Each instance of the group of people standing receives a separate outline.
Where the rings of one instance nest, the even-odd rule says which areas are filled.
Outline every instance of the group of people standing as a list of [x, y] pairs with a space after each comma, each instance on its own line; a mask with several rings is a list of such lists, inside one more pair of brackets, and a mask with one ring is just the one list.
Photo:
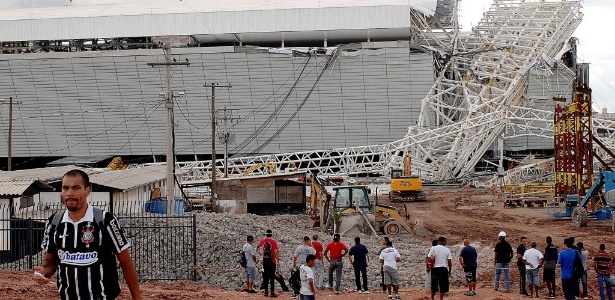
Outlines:
[[[566, 300], [582, 299], [588, 299], [587, 279], [588, 261], [589, 252], [585, 248], [582, 242], [575, 243], [575, 237], [564, 238], [563, 244], [565, 248], [559, 252], [550, 236], [546, 237], [546, 246], [543, 252], [537, 250], [537, 242], [533, 241], [529, 243], [529, 248], [527, 248], [527, 237], [521, 236], [516, 251], [516, 262], [519, 273], [519, 293], [532, 298], [539, 298], [539, 274], [541, 267], [543, 271], [543, 280], [546, 284], [548, 293], [546, 297], [551, 299], [556, 298], [556, 267], [560, 266], [560, 277], [563, 294]], [[511, 292], [509, 270], [509, 266], [514, 254], [512, 247], [506, 240], [506, 234], [503, 230], [498, 236], [499, 241], [494, 250], [495, 276], [494, 290], [498, 290], [502, 271], [504, 275], [504, 282], [505, 292]], [[610, 282], [611, 256], [605, 250], [605, 244], [600, 244], [599, 251], [593, 256], [593, 267], [597, 274], [600, 295], [600, 299], [606, 299], [613, 300]]]
[[[353, 267], [355, 276], [356, 290], [358, 294], [370, 294], [367, 278], [367, 269], [369, 265], [369, 249], [361, 243], [360, 237], [354, 237], [355, 244], [350, 249], [340, 240], [340, 234], [334, 234], [331, 242], [324, 246], [319, 242], [319, 236], [315, 233], [311, 239], [307, 235], [303, 239], [303, 243], [297, 247], [293, 255], [291, 281], [296, 271], [301, 284], [294, 288], [292, 283], [293, 297], [298, 296], [302, 300], [315, 300], [315, 289], [325, 289], [324, 282], [324, 259], [328, 262], [328, 288], [334, 290], [335, 294], [340, 294], [341, 279], [343, 271], [344, 257], [348, 255], [348, 260]], [[273, 230], [267, 230], [265, 235], [254, 248], [254, 237], [250, 235], [246, 237], [246, 242], [243, 246], [242, 250], [247, 262], [244, 267], [246, 276], [246, 286], [245, 291], [249, 293], [257, 293], [253, 286], [256, 279], [258, 259], [256, 254], [260, 253], [262, 263], [263, 279], [261, 287], [266, 297], [277, 297], [274, 287], [274, 282], [277, 278], [283, 291], [289, 290], [285, 283], [283, 278], [277, 271], [280, 262], [279, 255], [279, 247], [277, 242], [273, 237]], [[382, 241], [383, 247], [380, 251], [379, 260], [381, 267], [383, 283], [383, 290], [388, 291], [388, 299], [402, 299], [399, 295], [399, 275], [397, 271], [397, 264], [401, 259], [399, 252], [395, 249], [388, 237], [384, 237]]]

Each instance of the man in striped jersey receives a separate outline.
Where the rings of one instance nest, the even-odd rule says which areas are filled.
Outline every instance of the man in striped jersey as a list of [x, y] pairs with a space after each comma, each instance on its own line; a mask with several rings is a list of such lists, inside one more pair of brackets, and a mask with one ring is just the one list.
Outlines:
[[594, 256], [594, 261], [593, 265], [595, 270], [597, 274], [598, 283], [600, 295], [600, 299], [605, 300], [605, 295], [604, 291], [606, 288], [607, 295], [609, 300], [613, 300], [612, 289], [609, 278], [610, 278], [610, 272], [612, 265], [611, 256], [606, 250], [605, 244], [599, 244], [599, 250]]
[[116, 299], [120, 293], [120, 289], [115, 258], [119, 260], [127, 284], [133, 299], [141, 299], [137, 274], [128, 249], [130, 245], [123, 232], [116, 218], [111, 213], [103, 211], [88, 204], [87, 199], [91, 192], [88, 174], [80, 170], [71, 170], [62, 177], [61, 197], [66, 209], [51, 216], [47, 222], [42, 244], [42, 248], [47, 252], [43, 266], [35, 267], [34, 280], [41, 284], [46, 284], [57, 271], [57, 285], [61, 299], [89, 299], [93, 300], [106, 299]]

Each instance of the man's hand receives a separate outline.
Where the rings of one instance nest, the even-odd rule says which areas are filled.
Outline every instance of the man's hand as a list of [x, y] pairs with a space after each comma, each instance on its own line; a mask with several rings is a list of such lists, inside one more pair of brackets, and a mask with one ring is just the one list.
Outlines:
[[39, 284], [42, 285], [44, 285], [50, 282], [50, 279], [45, 276], [44, 274], [46, 273], [44, 268], [41, 266], [35, 266], [34, 269], [33, 280]]

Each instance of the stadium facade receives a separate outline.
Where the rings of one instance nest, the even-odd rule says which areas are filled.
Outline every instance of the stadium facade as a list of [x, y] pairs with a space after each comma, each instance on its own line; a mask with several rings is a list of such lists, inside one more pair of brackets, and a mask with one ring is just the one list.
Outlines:
[[[421, 13], [432, 27], [450, 27], [453, 1], [415, 0], [362, 1], [350, 4], [339, 1], [306, 1], [289, 3], [259, 2], [259, 6], [246, 1], [184, 1], [165, 4], [137, 5], [71, 6], [48, 9], [22, 9], [0, 12], [0, 98], [14, 97], [19, 103], [14, 108], [12, 155], [23, 160], [38, 158], [111, 156], [162, 158], [165, 152], [165, 101], [159, 96], [166, 90], [165, 69], [149, 67], [148, 63], [165, 62], [159, 41], [173, 41], [172, 57], [177, 61], [188, 61], [191, 65], [173, 67], [173, 90], [184, 94], [175, 98], [175, 150], [177, 155], [194, 159], [211, 154], [211, 91], [205, 85], [215, 82], [233, 86], [217, 89], [216, 102], [219, 136], [223, 135], [225, 107], [228, 132], [234, 137], [229, 144], [230, 153], [235, 155], [276, 153], [382, 144], [401, 138], [418, 118], [422, 101], [435, 81], [437, 66], [427, 38], [422, 37], [414, 16]], [[573, 75], [557, 68], [551, 75], [530, 74], [527, 96], [538, 109], [553, 110], [551, 97], [569, 94]], [[553, 141], [527, 136], [506, 140], [505, 151], [512, 153], [550, 153]], [[8, 105], [0, 105], [0, 139], [8, 140]], [[0, 142], [0, 156], [7, 157], [8, 144]]]

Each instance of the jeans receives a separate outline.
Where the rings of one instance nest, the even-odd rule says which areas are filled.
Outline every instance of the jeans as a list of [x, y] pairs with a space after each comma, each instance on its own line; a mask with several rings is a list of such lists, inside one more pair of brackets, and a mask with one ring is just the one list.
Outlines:
[[519, 272], [519, 279], [520, 277], [519, 286], [519, 291], [522, 292], [526, 292], [527, 294], [526, 287], [526, 269], [525, 265], [517, 265]]
[[581, 278], [580, 279], [581, 285], [582, 283], [582, 297], [587, 297], [588, 295], [587, 286], [588, 288], [587, 281], [587, 270], [585, 270], [585, 271]]
[[498, 291], [499, 287], [500, 276], [502, 269], [504, 272], [504, 277], [505, 289], [506, 291], [510, 291], [510, 284], [509, 267], [509, 263], [496, 263], [496, 269], [495, 280], [494, 289]]
[[612, 290], [609, 279], [610, 275], [606, 274], [606, 275], [601, 274], [597, 274], [598, 283], [600, 295], [601, 300], [605, 300], [604, 290], [606, 286], [607, 295], [609, 300], [613, 300], [612, 291]]
[[[368, 291], [367, 280], [367, 272], [366, 268], [354, 268], [355, 280], [356, 288], [357, 286], [357, 291], [362, 290], [366, 291], [367, 289]], [[361, 278], [363, 285], [363, 289], [361, 289]]]
[[274, 283], [276, 267], [276, 264], [272, 263], [267, 263], [263, 264], [263, 266], [264, 271], [263, 275], [263, 279], [265, 286], [265, 293], [267, 294], [269, 290], [273, 293], [274, 293]]
[[312, 269], [314, 273], [314, 283], [316, 288], [321, 288], [323, 287], [324, 275], [324, 269], [323, 265], [322, 260], [316, 258], [314, 267], [312, 267]]
[[300, 300], [315, 300], [315, 295], [300, 295]]
[[564, 294], [565, 299], [568, 300], [574, 300], [575, 298], [575, 287], [577, 280], [575, 279], [561, 279], [562, 285], [562, 290]]
[[341, 279], [343, 268], [343, 262], [340, 258], [339, 260], [331, 260], [328, 272], [329, 286], [333, 288], [333, 272], [335, 271], [336, 276], [336, 280], [335, 291], [340, 291]]

